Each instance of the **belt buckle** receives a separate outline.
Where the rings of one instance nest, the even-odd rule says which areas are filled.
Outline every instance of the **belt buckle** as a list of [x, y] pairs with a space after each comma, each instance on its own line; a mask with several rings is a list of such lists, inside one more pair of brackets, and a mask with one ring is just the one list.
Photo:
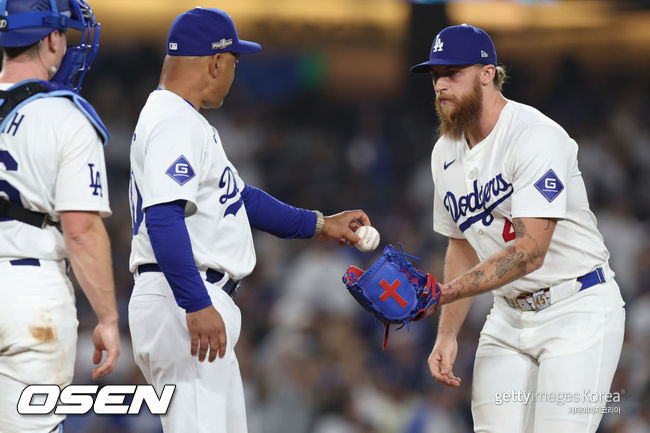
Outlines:
[[530, 296], [529, 294], [518, 295], [514, 300], [514, 305], [521, 311], [531, 311], [534, 309], [531, 305], [527, 298], [531, 297]]
[[550, 298], [550, 289], [546, 288], [535, 292], [532, 294], [533, 302], [533, 309], [538, 310], [542, 310], [547, 308], [551, 305]]
[[550, 307], [550, 289], [546, 288], [537, 291], [530, 294], [524, 294], [520, 295], [513, 299], [513, 305], [521, 311], [538, 311]]
[[603, 267], [598, 267], [595, 271], [598, 278], [598, 283], [601, 284], [605, 282], [606, 282], [603, 269], [601, 268]]

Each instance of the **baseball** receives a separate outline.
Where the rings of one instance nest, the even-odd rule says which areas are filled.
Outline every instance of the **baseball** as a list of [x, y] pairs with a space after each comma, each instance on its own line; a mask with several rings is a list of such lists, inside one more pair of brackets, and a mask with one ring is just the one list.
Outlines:
[[379, 232], [375, 228], [371, 226], [361, 226], [355, 233], [362, 238], [361, 242], [355, 245], [358, 250], [364, 252], [369, 252], [375, 250], [379, 244], [380, 238]]

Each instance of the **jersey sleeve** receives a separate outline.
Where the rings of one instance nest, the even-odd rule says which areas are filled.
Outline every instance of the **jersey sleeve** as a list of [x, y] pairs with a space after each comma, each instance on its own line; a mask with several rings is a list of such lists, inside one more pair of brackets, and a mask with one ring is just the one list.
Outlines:
[[536, 217], [565, 218], [567, 209], [567, 187], [572, 169], [575, 165], [577, 156], [577, 145], [561, 129], [546, 125], [533, 128], [524, 135], [512, 154], [506, 166], [513, 183], [512, 208], [512, 218], [527, 217]]
[[103, 218], [111, 215], [109, 201], [106, 168], [102, 143], [95, 130], [84, 116], [79, 113], [66, 125], [60, 125], [58, 134], [60, 135], [58, 142], [61, 143], [58, 170], [55, 186], [55, 200], [54, 207], [55, 211], [98, 211]]
[[436, 232], [448, 237], [464, 239], [465, 237], [447, 211], [444, 206], [443, 200], [438, 190], [441, 188], [435, 187], [433, 209], [433, 230]]
[[262, 230], [281, 238], [300, 238], [304, 239], [311, 238], [314, 234], [316, 226], [316, 212], [294, 207], [282, 202], [264, 191], [246, 184], [241, 193], [242, 198], [244, 202], [248, 219], [252, 227]]
[[445, 193], [442, 180], [437, 178], [437, 174], [436, 167], [439, 167], [441, 163], [438, 156], [437, 149], [438, 142], [432, 151], [431, 162], [431, 167], [434, 186], [433, 215], [433, 230], [436, 232], [448, 237], [458, 238], [462, 239], [465, 237], [444, 206], [443, 195]]
[[153, 127], [145, 145], [144, 166], [142, 193], [143, 201], [143, 209], [158, 204], [181, 200], [186, 200], [186, 215], [190, 215], [196, 212], [199, 181], [199, 173], [202, 157], [202, 148], [203, 136], [200, 123], [194, 118], [187, 116], [161, 121]]

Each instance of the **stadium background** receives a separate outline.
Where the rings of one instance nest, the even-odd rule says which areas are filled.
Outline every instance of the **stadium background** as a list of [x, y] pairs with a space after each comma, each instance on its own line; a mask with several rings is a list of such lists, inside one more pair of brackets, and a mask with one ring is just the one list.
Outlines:
[[[218, 128], [227, 152], [246, 182], [267, 190], [283, 201], [328, 213], [362, 207], [382, 234], [382, 244], [402, 242], [407, 251], [422, 257], [422, 267], [440, 276], [446, 241], [431, 231], [432, 187], [429, 159], [437, 128], [430, 77], [408, 75], [408, 66], [426, 58], [434, 35], [446, 25], [468, 23], [484, 28], [493, 36], [499, 58], [511, 77], [504, 90], [504, 96], [535, 106], [565, 127], [580, 145], [579, 161], [599, 227], [612, 254], [611, 262], [627, 303], [627, 329], [623, 354], [611, 390], [621, 392], [620, 414], [605, 415], [599, 433], [650, 432], [650, 77], [650, 1], [544, 1], [412, 2], [393, 0], [202, 0], [201, 6], [222, 8], [234, 17], [241, 37], [263, 44], [262, 54], [241, 57], [233, 87], [222, 109], [203, 113]], [[471, 431], [470, 396], [471, 371], [478, 334], [491, 303], [491, 294], [478, 298], [459, 337], [460, 350], [454, 371], [465, 380], [459, 389], [447, 389], [431, 379], [426, 362], [435, 338], [435, 318], [391, 334], [387, 352], [380, 352], [383, 328], [371, 320], [346, 292], [339, 278], [348, 264], [364, 267], [376, 257], [314, 241], [280, 240], [258, 232], [254, 233], [259, 263], [236, 297], [243, 314], [243, 328], [237, 349], [245, 384], [250, 433], [450, 433]], [[196, 0], [91, 0], [102, 27], [101, 49], [82, 90], [108, 125], [113, 138], [106, 150], [113, 216], [105, 221], [111, 238], [122, 333], [122, 355], [117, 369], [104, 383], [142, 383], [142, 377], [133, 362], [127, 324], [127, 307], [133, 279], [128, 271], [131, 226], [128, 201], [129, 143], [138, 114], [149, 92], [156, 87], [169, 25], [178, 13], [196, 6]], [[85, 415], [68, 418], [65, 432], [161, 432], [158, 418], [144, 413], [138, 417]], [[82, 294], [78, 295], [80, 334], [75, 383], [90, 383], [91, 351], [90, 333], [96, 320]]]

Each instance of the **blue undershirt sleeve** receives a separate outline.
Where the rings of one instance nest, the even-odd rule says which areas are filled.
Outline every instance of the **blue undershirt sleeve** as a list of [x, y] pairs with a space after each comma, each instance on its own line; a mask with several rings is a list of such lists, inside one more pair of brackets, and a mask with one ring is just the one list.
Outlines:
[[145, 211], [145, 223], [156, 260], [171, 288], [177, 304], [188, 312], [192, 312], [200, 310], [211, 305], [211, 300], [195, 263], [188, 231], [184, 221], [185, 213], [185, 200], [177, 200], [177, 201], [150, 206]]
[[314, 211], [293, 207], [278, 200], [267, 193], [257, 188], [245, 184], [245, 186], [241, 193], [242, 198], [244, 202], [250, 225], [255, 228], [262, 230], [281, 238], [311, 238], [315, 232], [317, 215]]

